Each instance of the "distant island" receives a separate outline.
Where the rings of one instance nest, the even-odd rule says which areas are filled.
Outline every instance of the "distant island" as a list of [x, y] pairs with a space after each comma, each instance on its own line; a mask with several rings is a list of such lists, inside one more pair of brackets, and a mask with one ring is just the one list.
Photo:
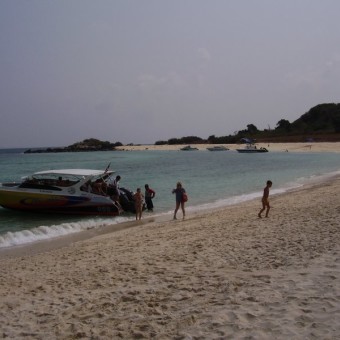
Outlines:
[[104, 151], [115, 151], [117, 146], [122, 146], [123, 144], [119, 142], [113, 143], [106, 141], [101, 141], [94, 138], [89, 138], [91, 139], [86, 139], [81, 142], [78, 142], [66, 147], [47, 148], [31, 149], [26, 150], [24, 153], [49, 153], [72, 152], [83, 152]]
[[[154, 145], [171, 145], [194, 144], [239, 144], [242, 138], [249, 138], [262, 143], [278, 142], [282, 143], [297, 142], [331, 142], [340, 141], [340, 104], [330, 103], [326, 103], [315, 106], [292, 123], [285, 119], [279, 120], [274, 129], [269, 128], [264, 130], [260, 130], [253, 124], [248, 124], [246, 129], [235, 132], [233, 135], [218, 137], [214, 135], [210, 136], [206, 139], [195, 136], [190, 136], [179, 138], [172, 138], [166, 141], [157, 141]], [[78, 152], [107, 151], [114, 151], [119, 146], [123, 146], [121, 142], [112, 143], [107, 141], [103, 141], [93, 138], [89, 138], [66, 147], [39, 149], [28, 149], [24, 153], [37, 153]]]

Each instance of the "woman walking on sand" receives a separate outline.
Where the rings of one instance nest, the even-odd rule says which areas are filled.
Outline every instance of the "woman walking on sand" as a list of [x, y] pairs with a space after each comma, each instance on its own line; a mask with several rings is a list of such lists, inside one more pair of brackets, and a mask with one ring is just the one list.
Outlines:
[[173, 195], [175, 192], [176, 196], [176, 206], [173, 219], [177, 219], [176, 214], [179, 209], [180, 205], [182, 210], [183, 216], [183, 220], [185, 217], [185, 203], [187, 200], [186, 192], [184, 188], [182, 186], [181, 182], [178, 182], [175, 189], [172, 190]]

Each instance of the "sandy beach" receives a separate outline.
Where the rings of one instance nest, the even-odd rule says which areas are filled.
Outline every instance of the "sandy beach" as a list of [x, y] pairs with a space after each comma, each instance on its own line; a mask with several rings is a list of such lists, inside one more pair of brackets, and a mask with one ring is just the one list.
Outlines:
[[258, 219], [259, 199], [199, 215], [188, 215], [186, 220], [173, 221], [170, 215], [160, 221], [149, 219], [112, 230], [107, 229], [102, 235], [91, 235], [62, 243], [51, 241], [40, 247], [21, 248], [13, 252], [0, 252], [1, 291], [0, 337], [16, 339], [144, 339], [335, 339], [340, 337], [340, 177], [300, 190], [270, 197], [272, 207], [269, 218]]
[[[282, 152], [340, 152], [340, 142], [316, 142], [310, 143], [258, 143], [256, 144], [258, 148], [263, 147], [267, 148], [269, 151]], [[128, 145], [126, 146], [117, 147], [117, 150], [133, 151], [158, 150], [180, 150], [184, 145]], [[234, 151], [238, 148], [244, 147], [244, 144], [217, 144], [222, 145], [228, 148], [232, 151]], [[191, 145], [201, 150], [205, 150], [212, 145], [208, 144], [195, 144]]]

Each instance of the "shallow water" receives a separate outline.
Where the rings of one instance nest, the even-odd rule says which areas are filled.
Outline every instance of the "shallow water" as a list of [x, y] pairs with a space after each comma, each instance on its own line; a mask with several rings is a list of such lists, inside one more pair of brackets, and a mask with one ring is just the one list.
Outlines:
[[[169, 213], [174, 207], [174, 196], [170, 192], [180, 180], [190, 197], [187, 206], [187, 212], [228, 205], [261, 196], [265, 182], [270, 178], [273, 182], [271, 195], [299, 186], [314, 179], [340, 171], [340, 156], [334, 153], [302, 153], [272, 152], [260, 154], [241, 154], [234, 151], [217, 152], [203, 151], [184, 152], [180, 151], [128, 151], [44, 154], [24, 154], [17, 150], [0, 150], [0, 182], [17, 180], [36, 171], [52, 169], [79, 168], [104, 169], [111, 161], [111, 169], [122, 177], [120, 185], [135, 191], [138, 186], [143, 189], [146, 182], [156, 191], [154, 215]], [[99, 228], [103, 225], [118, 223], [135, 218], [130, 214], [112, 218], [102, 218], [20, 213], [7, 210], [0, 207], [0, 247], [9, 246], [76, 232], [90, 228]]]

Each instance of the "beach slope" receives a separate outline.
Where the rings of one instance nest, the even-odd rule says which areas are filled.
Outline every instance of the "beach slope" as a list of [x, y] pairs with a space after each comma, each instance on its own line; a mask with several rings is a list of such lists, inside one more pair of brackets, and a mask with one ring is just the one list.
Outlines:
[[340, 179], [336, 178], [327, 182], [269, 198], [272, 206], [269, 218], [258, 219], [257, 214], [261, 206], [259, 200], [244, 203], [201, 215], [188, 216], [187, 220], [167, 221], [146, 223], [89, 239], [76, 242], [58, 249], [22, 256], [2, 256], [0, 263], [1, 282], [0, 289], [0, 338], [64, 339], [77, 338], [112, 339], [123, 338], [189, 339], [193, 338], [210, 339], [232, 338], [281, 339], [340, 338], [340, 206]]

